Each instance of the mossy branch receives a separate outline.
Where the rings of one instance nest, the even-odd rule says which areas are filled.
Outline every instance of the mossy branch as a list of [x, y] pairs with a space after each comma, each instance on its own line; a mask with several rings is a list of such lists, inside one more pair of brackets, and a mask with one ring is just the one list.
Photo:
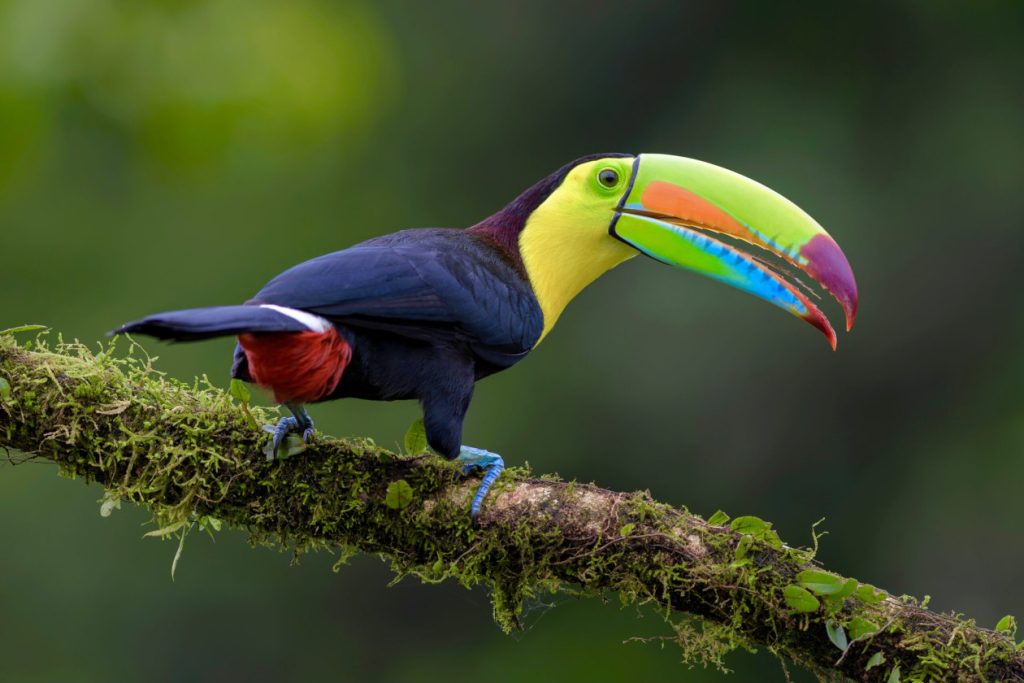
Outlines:
[[704, 520], [681, 509], [658, 503], [645, 493], [620, 493], [510, 469], [490, 494], [476, 529], [470, 523], [467, 506], [477, 481], [462, 479], [453, 465], [432, 456], [399, 456], [363, 439], [316, 438], [303, 455], [269, 463], [261, 452], [269, 436], [254, 427], [254, 421], [271, 421], [268, 411], [242, 406], [222, 391], [200, 382], [188, 386], [157, 374], [138, 346], [119, 359], [111, 346], [94, 353], [77, 344], [16, 343], [13, 335], [0, 333], [0, 445], [11, 457], [52, 459], [64, 475], [101, 483], [110, 502], [125, 500], [147, 507], [165, 533], [180, 533], [195, 522], [244, 528], [256, 541], [293, 547], [299, 552], [314, 548], [379, 554], [401, 575], [491, 586], [496, 619], [506, 629], [516, 628], [523, 600], [540, 592], [571, 590], [591, 595], [618, 594], [624, 603], [654, 605], [671, 625], [686, 661], [721, 664], [721, 655], [736, 647], [762, 647], [829, 680], [1024, 680], [1024, 653], [1014, 644], [1012, 620], [1004, 620], [1002, 632], [988, 631], [959, 616], [935, 614], [913, 599], [895, 597], [819, 569], [810, 550], [785, 547], [767, 524], [755, 518]]

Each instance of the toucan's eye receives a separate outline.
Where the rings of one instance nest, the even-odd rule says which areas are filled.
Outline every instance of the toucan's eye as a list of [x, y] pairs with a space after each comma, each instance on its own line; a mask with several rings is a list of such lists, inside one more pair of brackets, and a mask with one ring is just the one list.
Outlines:
[[599, 171], [598, 178], [600, 184], [607, 188], [613, 188], [619, 183], [619, 175], [615, 170], [608, 168]]

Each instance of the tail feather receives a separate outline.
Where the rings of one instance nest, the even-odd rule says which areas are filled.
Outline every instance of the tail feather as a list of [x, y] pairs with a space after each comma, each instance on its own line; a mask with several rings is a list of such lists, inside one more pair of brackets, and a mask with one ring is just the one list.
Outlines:
[[180, 341], [194, 341], [249, 332], [302, 332], [311, 330], [310, 320], [327, 322], [322, 319], [304, 312], [277, 306], [245, 305], [235, 305], [181, 310], [154, 314], [140, 320], [128, 323], [110, 332], [110, 335], [128, 333], [145, 335], [161, 339]]

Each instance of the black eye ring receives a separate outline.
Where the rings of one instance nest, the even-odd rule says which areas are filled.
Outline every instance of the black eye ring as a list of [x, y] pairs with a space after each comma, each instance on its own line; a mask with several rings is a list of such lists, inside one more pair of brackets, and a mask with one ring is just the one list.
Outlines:
[[618, 172], [610, 168], [605, 168], [600, 171], [598, 175], [598, 180], [603, 187], [610, 188], [615, 187], [619, 181], [619, 176]]

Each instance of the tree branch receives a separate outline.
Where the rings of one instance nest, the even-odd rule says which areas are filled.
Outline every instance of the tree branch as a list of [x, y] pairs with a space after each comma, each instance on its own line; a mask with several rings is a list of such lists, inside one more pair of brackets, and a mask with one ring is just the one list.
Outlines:
[[[462, 479], [453, 465], [433, 456], [399, 456], [364, 440], [316, 437], [306, 453], [270, 463], [261, 452], [268, 437], [255, 426], [271, 417], [266, 411], [241, 405], [207, 383], [183, 384], [157, 374], [134, 344], [126, 357], [115, 357], [112, 346], [93, 354], [77, 343], [48, 349], [44, 340], [17, 344], [13, 335], [0, 333], [0, 447], [56, 462], [61, 473], [102, 484], [110, 502], [125, 500], [150, 508], [164, 534], [183, 533], [193, 524], [245, 528], [258, 542], [291, 545], [299, 552], [318, 547], [348, 553], [373, 553], [390, 560], [395, 571], [431, 581], [454, 579], [468, 587], [483, 582], [492, 588], [496, 620], [507, 630], [517, 626], [522, 600], [543, 591], [573, 590], [589, 595], [617, 592], [624, 602], [654, 605], [669, 623], [687, 661], [721, 663], [721, 656], [735, 647], [761, 647], [810, 669], [822, 679], [888, 680], [897, 666], [902, 680], [1024, 680], [1024, 656], [1009, 633], [994, 633], [958, 616], [935, 614], [909, 597], [898, 598], [819, 569], [810, 550], [785, 547], [767, 524], [755, 518], [704, 520], [681, 509], [658, 503], [645, 493], [621, 493], [509, 469], [489, 496], [476, 529], [470, 523], [467, 507], [477, 481]], [[411, 501], [398, 494], [399, 479], [411, 487]]]

